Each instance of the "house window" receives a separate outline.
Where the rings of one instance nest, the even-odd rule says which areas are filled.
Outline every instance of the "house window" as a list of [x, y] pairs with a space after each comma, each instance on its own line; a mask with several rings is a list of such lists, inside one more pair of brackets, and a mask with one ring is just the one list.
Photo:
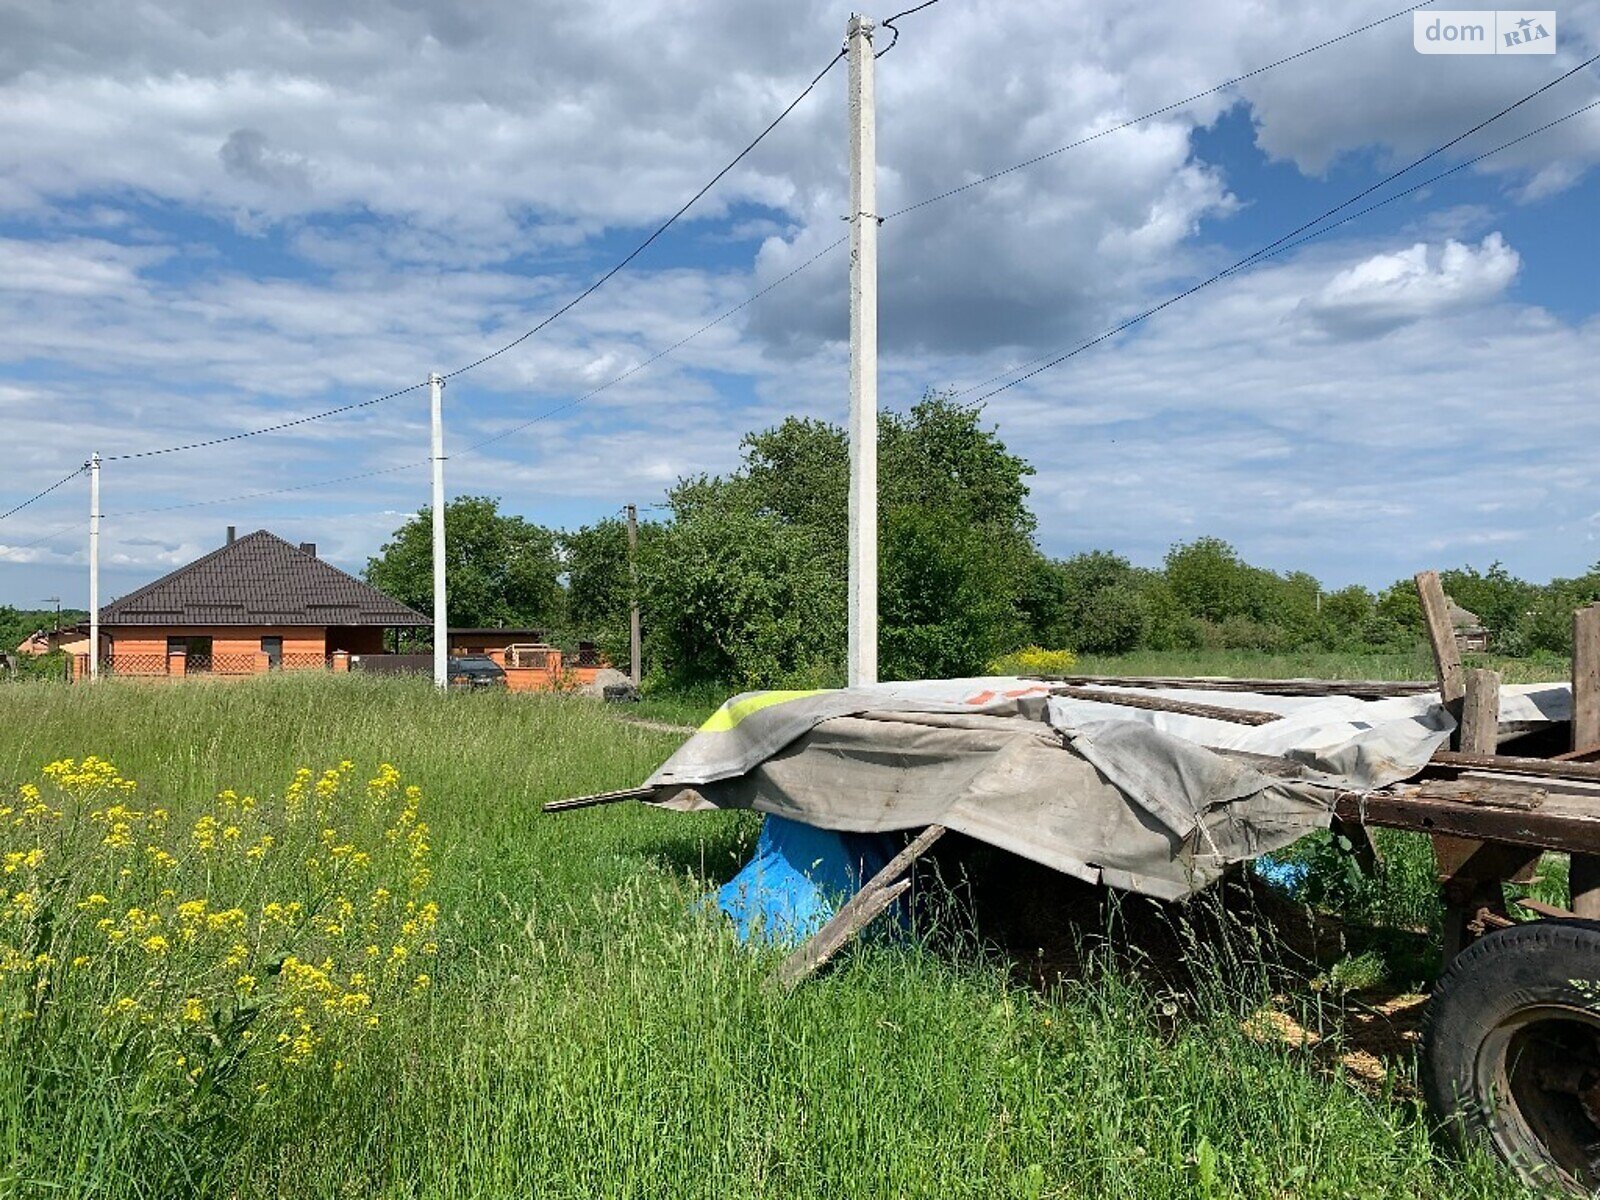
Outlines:
[[260, 641], [260, 649], [267, 656], [268, 664], [268, 670], [280, 670], [282, 663], [283, 641], [282, 636], [263, 636]]
[[212, 638], [208, 636], [169, 636], [167, 640], [167, 648], [169, 656], [178, 651], [184, 652], [186, 657], [185, 670], [186, 674], [210, 672], [213, 667]]

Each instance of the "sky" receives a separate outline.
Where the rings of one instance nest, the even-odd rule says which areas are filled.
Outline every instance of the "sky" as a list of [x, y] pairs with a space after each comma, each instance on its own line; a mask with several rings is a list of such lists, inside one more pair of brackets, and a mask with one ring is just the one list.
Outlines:
[[[1499, 562], [1532, 580], [1579, 573], [1600, 558], [1600, 234], [1600, 107], [1470, 162], [1600, 98], [1600, 72], [1590, 66], [1345, 210], [1350, 222], [1227, 277], [1049, 370], [997, 387], [1208, 278], [1600, 52], [1600, 0], [1557, 9], [1556, 55], [1419, 55], [1409, 14], [986, 183], [983, 177], [1117, 126], [1395, 12], [1369, 3], [1261, 4], [1158, 0], [1132, 5], [943, 1], [900, 20], [898, 44], [877, 60], [879, 210], [888, 215], [964, 184], [976, 184], [880, 227], [881, 404], [903, 411], [931, 388], [979, 401], [1006, 444], [1031, 460], [1040, 546], [1053, 556], [1106, 547], [1153, 566], [1173, 542], [1220, 535], [1256, 564], [1376, 587], [1424, 568]], [[243, 433], [402, 390], [506, 345], [588, 286], [690, 197], [789, 103], [840, 48], [849, 6], [808, 1], [551, 3], [545, 0], [0, 1], [0, 513], [102, 454], [102, 592], [107, 601], [221, 544], [227, 526], [270, 529], [353, 571], [429, 496], [426, 388], [283, 430], [180, 453], [144, 452]], [[848, 411], [846, 251], [848, 122], [842, 62], [755, 151], [604, 288], [516, 348], [450, 381], [444, 395], [448, 494], [486, 494], [537, 523], [568, 527], [660, 501], [678, 477], [736, 467], [741, 435], [797, 414], [844, 422]], [[88, 491], [82, 475], [0, 523], [0, 604], [86, 603]], [[1457, 167], [1446, 177], [1366, 214], [1371, 203]]]

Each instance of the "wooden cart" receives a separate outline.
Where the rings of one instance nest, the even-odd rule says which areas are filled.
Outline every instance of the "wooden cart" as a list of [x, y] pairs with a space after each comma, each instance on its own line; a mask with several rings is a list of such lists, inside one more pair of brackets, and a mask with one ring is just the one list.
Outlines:
[[[1259, 725], [1280, 714], [1173, 698], [1171, 691], [1380, 697], [1438, 692], [1458, 722], [1451, 749], [1438, 751], [1419, 774], [1394, 787], [1336, 796], [1332, 824], [1369, 868], [1378, 866], [1368, 829], [1387, 828], [1427, 835], [1432, 840], [1445, 912], [1445, 968], [1430, 997], [1424, 1024], [1420, 1074], [1429, 1106], [1446, 1137], [1460, 1147], [1484, 1142], [1525, 1178], [1541, 1186], [1559, 1185], [1587, 1195], [1600, 1189], [1600, 604], [1574, 615], [1573, 710], [1569, 729], [1543, 722], [1535, 729], [1500, 723], [1500, 678], [1494, 671], [1463, 669], [1438, 576], [1424, 571], [1416, 579], [1438, 676], [1430, 682], [1091, 677], [1052, 678], [1051, 691], [1114, 704]], [[817, 970], [909, 888], [912, 865], [945, 833], [937, 824], [921, 832], [779, 968], [774, 984], [791, 989]], [[1507, 902], [1505, 884], [1530, 881], [1546, 853], [1569, 856], [1572, 899], [1568, 910], [1526, 899]], [[642, 787], [554, 803], [547, 812], [649, 797]], [[1263, 770], [1300, 771], [1297, 763], [1250, 755]]]

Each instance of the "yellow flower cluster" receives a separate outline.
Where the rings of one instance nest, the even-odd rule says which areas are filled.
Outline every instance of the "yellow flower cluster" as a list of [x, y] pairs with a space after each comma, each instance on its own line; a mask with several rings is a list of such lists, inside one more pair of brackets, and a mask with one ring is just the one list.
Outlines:
[[360, 1041], [430, 989], [434, 978], [423, 965], [438, 954], [439, 905], [425, 895], [432, 883], [430, 832], [420, 815], [422, 794], [385, 763], [358, 793], [349, 760], [320, 773], [300, 769], [279, 797], [222, 792], [203, 807], [135, 805], [136, 786], [104, 759], [54, 761], [0, 808], [0, 1055], [21, 1030], [49, 1022], [117, 1044], [145, 1046], [152, 1071], [181, 1089], [199, 1089], [207, 1071], [246, 1062], [258, 1074], [253, 1094], [268, 1092], [272, 1071], [316, 1066], [342, 1072]]

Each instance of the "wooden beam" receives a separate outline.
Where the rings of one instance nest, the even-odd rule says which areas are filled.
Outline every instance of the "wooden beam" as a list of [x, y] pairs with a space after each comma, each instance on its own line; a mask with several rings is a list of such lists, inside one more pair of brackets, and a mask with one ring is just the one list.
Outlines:
[[1419, 795], [1416, 791], [1399, 792], [1341, 793], [1335, 804], [1339, 817], [1366, 825], [1469, 838], [1583, 854], [1600, 853], [1600, 811], [1556, 807], [1555, 801], [1530, 809], [1468, 804], [1455, 799]]
[[1546, 759], [1440, 750], [1433, 755], [1427, 765], [1464, 770], [1489, 770], [1500, 774], [1559, 779], [1600, 782], [1600, 764], [1558, 759]]
[[1572, 745], [1574, 749], [1600, 744], [1600, 606], [1590, 605], [1575, 611], [1573, 621], [1572, 696]]
[[1425, 626], [1434, 658], [1440, 693], [1446, 705], [1456, 713], [1465, 694], [1465, 681], [1453, 627], [1449, 614], [1449, 604], [1436, 571], [1423, 571], [1416, 575], [1415, 580]]
[[910, 887], [911, 880], [899, 878], [946, 832], [942, 825], [931, 825], [921, 833], [853, 895], [824, 926], [781, 964], [772, 981], [786, 991], [791, 991], [823, 966], [845, 945], [884, 911]]
[[1071, 685], [1108, 685], [1117, 687], [1174, 690], [1204, 690], [1230, 692], [1253, 692], [1262, 694], [1313, 697], [1341, 695], [1363, 698], [1379, 698], [1427, 693], [1436, 690], [1436, 684], [1425, 680], [1404, 681], [1233, 678], [1077, 675], [1073, 676], [1030, 676], [1024, 678], [1035, 678]]
[[554, 801], [545, 804], [541, 810], [546, 813], [556, 813], [632, 800], [642, 800], [653, 796], [657, 789], [650, 787], [632, 788]]
[[1486, 669], [1474, 669], [1466, 672], [1465, 688], [1460, 728], [1460, 753], [1494, 756], [1498, 743], [1501, 677], [1498, 672]]
[[1081, 700], [1098, 702], [1126, 707], [1185, 715], [1255, 726], [1266, 724], [1281, 719], [1282, 714], [1258, 710], [1236, 708], [1185, 701], [1181, 701], [1129, 692], [1063, 685], [1051, 688], [1051, 695]]

